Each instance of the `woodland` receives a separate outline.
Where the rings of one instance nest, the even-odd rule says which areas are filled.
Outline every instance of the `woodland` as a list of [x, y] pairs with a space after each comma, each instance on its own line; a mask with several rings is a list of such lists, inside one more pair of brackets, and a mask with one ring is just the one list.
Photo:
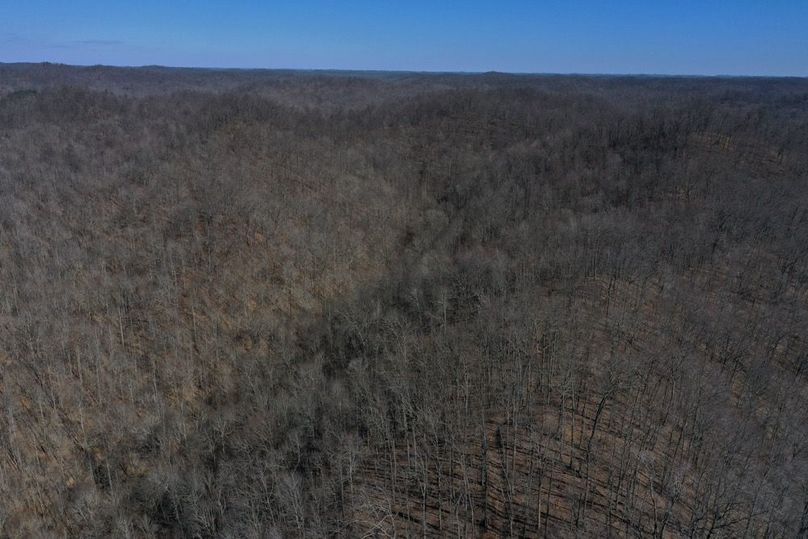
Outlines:
[[0, 537], [656, 537], [808, 537], [808, 79], [580, 76], [78, 67], [50, 64], [0, 64]]

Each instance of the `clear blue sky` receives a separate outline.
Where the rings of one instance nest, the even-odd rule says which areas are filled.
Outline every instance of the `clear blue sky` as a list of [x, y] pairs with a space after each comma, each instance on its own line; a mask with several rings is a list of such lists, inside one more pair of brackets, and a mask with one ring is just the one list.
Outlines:
[[464, 0], [377, 0], [373, 1], [301, 0], [284, 2], [249, 0], [145, 0], [125, 2], [113, 0], [0, 0], [0, 62], [43, 61], [84, 64], [353, 69], [540, 72], [768, 75], [808, 75], [808, 0], [552, 0]]

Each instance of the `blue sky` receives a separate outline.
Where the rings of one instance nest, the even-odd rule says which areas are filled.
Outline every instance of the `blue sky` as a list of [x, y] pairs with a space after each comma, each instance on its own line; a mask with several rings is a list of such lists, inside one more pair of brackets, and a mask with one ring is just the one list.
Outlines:
[[352, 69], [452, 71], [507, 71], [511, 72], [772, 75], [808, 76], [808, 0], [651, 0], [483, 1], [417, 0], [399, 1], [303, 0], [284, 2], [249, 0], [147, 0], [124, 2], [113, 0], [0, 0], [0, 62], [41, 61], [83, 64]]

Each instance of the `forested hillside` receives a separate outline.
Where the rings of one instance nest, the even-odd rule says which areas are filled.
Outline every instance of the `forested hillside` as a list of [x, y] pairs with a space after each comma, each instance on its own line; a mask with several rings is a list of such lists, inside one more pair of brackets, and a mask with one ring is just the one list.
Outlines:
[[805, 537], [808, 525], [808, 80], [411, 74], [83, 68], [49, 65], [0, 65], [0, 537], [364, 537], [413, 536], [685, 537]]

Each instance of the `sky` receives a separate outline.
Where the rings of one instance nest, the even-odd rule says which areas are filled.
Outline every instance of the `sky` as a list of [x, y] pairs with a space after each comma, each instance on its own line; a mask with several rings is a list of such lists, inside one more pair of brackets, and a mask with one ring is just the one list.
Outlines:
[[126, 2], [113, 0], [0, 0], [0, 62], [53, 62], [83, 65], [153, 65], [210, 67], [330, 69], [550, 73], [808, 76], [808, 0], [531, 0], [374, 0], [301, 0], [284, 2], [251, 0], [143, 0]]

